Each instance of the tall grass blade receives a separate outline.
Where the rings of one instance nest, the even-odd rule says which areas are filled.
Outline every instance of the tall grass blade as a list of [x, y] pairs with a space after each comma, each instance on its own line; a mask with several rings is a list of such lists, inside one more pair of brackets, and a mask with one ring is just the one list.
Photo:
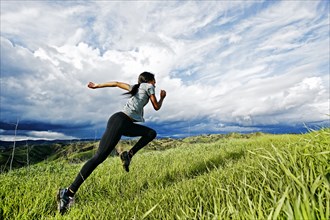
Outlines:
[[142, 219], [145, 219], [150, 213], [154, 211], [154, 209], [160, 204], [157, 204], [155, 205], [145, 213], [144, 214], [142, 217]]
[[284, 203], [286, 198], [288, 194], [289, 187], [287, 187], [284, 193], [278, 203], [274, 212], [273, 219], [277, 219]]

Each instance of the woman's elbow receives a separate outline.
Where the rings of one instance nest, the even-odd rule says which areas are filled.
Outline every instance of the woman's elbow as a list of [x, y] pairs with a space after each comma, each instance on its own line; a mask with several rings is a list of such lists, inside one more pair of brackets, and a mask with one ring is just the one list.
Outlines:
[[157, 106], [153, 106], [155, 111], [156, 111], [160, 110], [161, 106], [155, 105]]

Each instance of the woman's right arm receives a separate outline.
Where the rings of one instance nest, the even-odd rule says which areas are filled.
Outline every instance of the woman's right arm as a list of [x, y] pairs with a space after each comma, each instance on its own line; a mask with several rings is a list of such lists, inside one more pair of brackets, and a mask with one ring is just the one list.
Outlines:
[[122, 82], [118, 82], [114, 81], [116, 82], [109, 82], [97, 84], [98, 83], [89, 82], [88, 87], [92, 89], [100, 88], [111, 87], [118, 87], [125, 90], [129, 91], [130, 87], [129, 84], [127, 84]]

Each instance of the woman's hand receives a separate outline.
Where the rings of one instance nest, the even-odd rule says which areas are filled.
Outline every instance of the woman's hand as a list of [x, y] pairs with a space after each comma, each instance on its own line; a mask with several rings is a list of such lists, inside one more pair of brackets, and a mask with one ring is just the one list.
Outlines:
[[161, 90], [160, 93], [160, 98], [163, 99], [166, 97], [166, 91], [165, 90]]
[[91, 82], [89, 82], [88, 87], [89, 88], [94, 89], [98, 88], [98, 84]]

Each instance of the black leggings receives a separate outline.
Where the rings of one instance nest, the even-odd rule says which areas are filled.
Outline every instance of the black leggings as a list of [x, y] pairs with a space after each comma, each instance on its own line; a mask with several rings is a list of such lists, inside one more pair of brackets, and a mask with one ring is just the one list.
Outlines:
[[96, 153], [91, 159], [86, 162], [82, 168], [74, 181], [69, 188], [69, 189], [75, 193], [83, 182], [84, 182], [97, 166], [105, 160], [115, 147], [119, 141], [122, 135], [131, 137], [142, 136], [129, 152], [131, 156], [132, 156], [151, 141], [155, 138], [157, 134], [155, 130], [139, 124], [135, 124], [126, 114], [122, 112], [118, 112], [111, 116], [108, 121], [106, 129], [99, 144], [99, 147]]

